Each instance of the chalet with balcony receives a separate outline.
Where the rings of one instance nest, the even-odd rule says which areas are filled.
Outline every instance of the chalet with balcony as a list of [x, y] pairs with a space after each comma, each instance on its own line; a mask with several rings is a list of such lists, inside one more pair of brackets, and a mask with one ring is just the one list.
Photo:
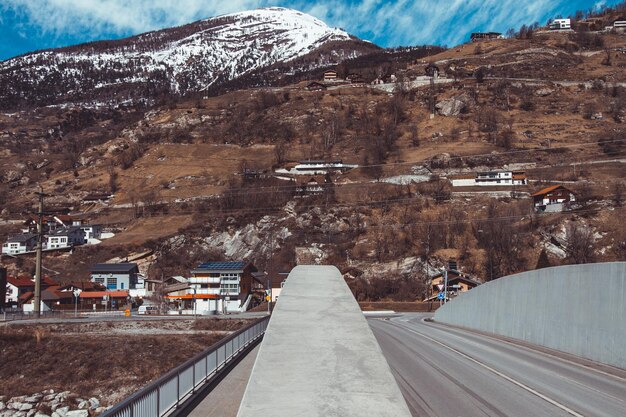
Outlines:
[[[448, 298], [455, 297], [464, 292], [466, 292], [476, 287], [481, 284], [478, 280], [473, 279], [468, 275], [455, 269], [449, 268], [446, 270], [448, 277]], [[439, 292], [445, 292], [445, 275], [443, 271], [431, 276], [429, 280], [430, 284], [428, 288], [428, 298], [424, 301], [432, 301], [436, 299]]]
[[194, 311], [198, 314], [210, 314], [247, 311], [254, 292], [263, 291], [265, 284], [252, 274], [258, 270], [251, 263], [243, 261], [216, 261], [203, 263], [191, 271], [191, 276], [186, 284], [187, 288], [168, 295], [169, 299], [180, 303], [181, 309]]
[[576, 197], [572, 191], [561, 185], [555, 185], [540, 190], [532, 194], [534, 209], [538, 212], [558, 212], [563, 211], [565, 204], [576, 201]]
[[324, 91], [328, 88], [327, 87], [326, 85], [315, 81], [310, 83], [306, 86], [307, 90], [312, 91]]
[[328, 82], [330, 82], [337, 81], [338, 77], [337, 71], [331, 70], [327, 70], [329, 71], [325, 71], [323, 75], [323, 81]]

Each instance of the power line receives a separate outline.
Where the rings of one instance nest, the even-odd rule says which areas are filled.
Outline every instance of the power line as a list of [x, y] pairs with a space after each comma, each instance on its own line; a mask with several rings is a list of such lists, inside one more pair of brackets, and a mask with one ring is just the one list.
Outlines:
[[[549, 146], [527, 149], [519, 149], [494, 153], [477, 154], [469, 155], [451, 155], [449, 159], [457, 159], [483, 157], [496, 157], [506, 155], [511, 155], [532, 152], [557, 151], [560, 149], [567, 149], [591, 146], [599, 146], [605, 144], [625, 142], [626, 139], [617, 139], [605, 141], [597, 141], [579, 144], [575, 144], [563, 145], [555, 147]], [[376, 164], [360, 165], [354, 169], [370, 168], [375, 167], [389, 167], [398, 166], [419, 164], [424, 162], [424, 159], [420, 161], [394, 162]], [[221, 167], [223, 165], [193, 164], [185, 163], [184, 166], [207, 168]], [[157, 161], [155, 164], [161, 166], [173, 166], [180, 167], [181, 164], [162, 162]], [[187, 159], [193, 159], [197, 161], [198, 157], [190, 156], [184, 156], [180, 155], [172, 158]], [[243, 161], [239, 159], [237, 160], [231, 158], [221, 160]]]

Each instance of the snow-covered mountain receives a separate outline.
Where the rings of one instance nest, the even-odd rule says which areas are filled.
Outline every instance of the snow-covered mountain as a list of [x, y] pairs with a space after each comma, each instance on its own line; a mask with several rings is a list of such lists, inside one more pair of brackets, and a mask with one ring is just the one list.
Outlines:
[[179, 27], [152, 32], [121, 40], [96, 42], [58, 49], [37, 52], [0, 62], [0, 101], [9, 107], [26, 104], [40, 105], [73, 101], [114, 101], [152, 99], [169, 94], [183, 95], [192, 92], [201, 92], [255, 71], [280, 63], [287, 63], [314, 53], [324, 46], [324, 53], [316, 54], [314, 59], [307, 61], [308, 69], [337, 63], [346, 58], [351, 58], [378, 47], [358, 40], [339, 28], [331, 28], [318, 19], [298, 11], [284, 8], [267, 8], [216, 17]]

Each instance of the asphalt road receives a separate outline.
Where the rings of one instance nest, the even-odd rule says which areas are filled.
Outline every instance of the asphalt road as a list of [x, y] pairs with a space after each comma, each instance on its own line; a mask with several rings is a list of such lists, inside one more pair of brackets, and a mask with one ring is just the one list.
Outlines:
[[406, 400], [413, 416], [471, 417], [478, 416], [528, 417], [535, 416], [595, 416], [626, 417], [626, 371], [594, 364], [588, 361], [527, 345], [522, 345], [460, 329], [422, 321], [428, 314], [412, 313], [390, 318], [369, 319], [369, 323], [379, 343]]

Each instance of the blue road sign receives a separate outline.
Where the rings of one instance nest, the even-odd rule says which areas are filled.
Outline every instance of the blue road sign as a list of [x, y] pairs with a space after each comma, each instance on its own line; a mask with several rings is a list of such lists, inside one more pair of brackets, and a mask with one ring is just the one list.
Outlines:
[[443, 292], [439, 292], [437, 297], [439, 300], [443, 300], [444, 298], [444, 294]]

